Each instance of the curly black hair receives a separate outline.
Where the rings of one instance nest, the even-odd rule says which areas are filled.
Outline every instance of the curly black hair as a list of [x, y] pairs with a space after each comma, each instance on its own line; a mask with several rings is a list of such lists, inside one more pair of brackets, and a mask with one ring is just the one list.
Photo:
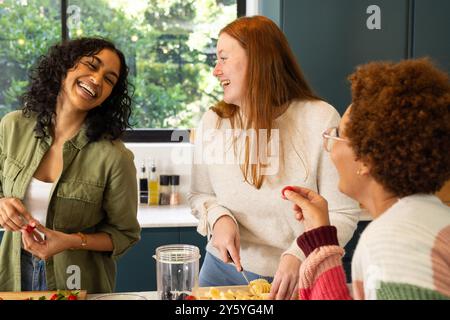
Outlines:
[[374, 62], [360, 67], [349, 78], [352, 85], [352, 106], [345, 132], [358, 159], [367, 160], [372, 165], [371, 172], [372, 176], [388, 190], [400, 197], [411, 195], [417, 193], [436, 193], [450, 177], [450, 85], [448, 75], [434, 66], [428, 58], [401, 61], [397, 63], [383, 62]]
[[23, 112], [24, 116], [30, 116], [33, 112], [37, 114], [37, 123], [35, 129], [37, 139], [47, 137], [52, 125], [52, 120], [56, 113], [57, 97], [61, 89], [62, 83], [66, 76], [68, 71], [77, 65], [82, 57], [95, 55], [104, 49], [109, 49], [118, 55], [120, 62], [120, 71], [119, 78], [110, 95], [101, 105], [89, 111], [85, 121], [87, 128], [86, 134], [90, 142], [99, 140], [103, 138], [113, 140], [119, 138], [127, 128], [130, 128], [131, 105], [132, 101], [127, 78], [129, 70], [123, 53], [111, 42], [102, 38], [79, 38], [51, 46], [46, 55], [41, 56], [30, 74], [30, 85], [26, 93], [22, 96]]

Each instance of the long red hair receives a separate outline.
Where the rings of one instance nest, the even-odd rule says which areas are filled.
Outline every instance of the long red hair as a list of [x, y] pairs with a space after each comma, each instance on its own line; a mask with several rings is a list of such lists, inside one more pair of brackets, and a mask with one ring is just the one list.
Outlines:
[[[244, 124], [239, 114], [239, 107], [222, 101], [212, 108], [221, 118], [229, 118], [233, 128], [254, 129], [256, 133], [256, 145], [259, 149], [259, 129], [267, 129], [267, 141], [270, 141], [270, 134], [275, 116], [294, 100], [322, 100], [313, 93], [306, 80], [284, 34], [274, 22], [263, 16], [240, 17], [223, 28], [219, 34], [225, 33], [237, 40], [246, 51], [248, 59], [248, 63], [245, 82], [246, 86], [244, 99], [246, 124]], [[259, 157], [260, 152], [257, 150], [255, 163], [250, 163], [250, 156], [248, 137], [245, 146], [245, 160], [241, 167], [245, 180], [259, 190], [265, 178], [261, 173], [263, 166]]]

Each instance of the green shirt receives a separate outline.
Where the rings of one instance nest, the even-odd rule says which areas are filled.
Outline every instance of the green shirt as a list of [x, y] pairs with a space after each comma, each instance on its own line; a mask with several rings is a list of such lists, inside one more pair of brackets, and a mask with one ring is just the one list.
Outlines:
[[[78, 265], [80, 271], [81, 287], [91, 293], [112, 292], [115, 287], [116, 265], [115, 260], [140, 239], [140, 228], [137, 218], [137, 190], [136, 171], [133, 160], [133, 155], [121, 141], [102, 140], [94, 142], [89, 142], [85, 133], [84, 125], [79, 133], [63, 145], [63, 168], [60, 176], [53, 186], [49, 201], [46, 224], [47, 228], [66, 233], [82, 232], [86, 234], [104, 232], [110, 235], [114, 248], [112, 252], [101, 252], [85, 250], [66, 250], [46, 260], [46, 276], [48, 290], [68, 289], [67, 282], [73, 281], [73, 271]], [[24, 117], [21, 110], [4, 115], [0, 123], [0, 197], [13, 197], [23, 200], [28, 186], [44, 155], [51, 146], [52, 138], [37, 139], [34, 132], [36, 116]], [[0, 291], [21, 291], [21, 266], [20, 262], [21, 240], [21, 233], [5, 231], [0, 248]]]

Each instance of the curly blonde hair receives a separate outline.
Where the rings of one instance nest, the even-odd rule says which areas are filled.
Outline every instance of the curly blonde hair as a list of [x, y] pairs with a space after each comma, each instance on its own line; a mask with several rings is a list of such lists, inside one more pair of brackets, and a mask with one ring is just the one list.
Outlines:
[[448, 75], [435, 67], [428, 58], [413, 60], [406, 60], [398, 63], [382, 62], [375, 62], [360, 66], [350, 77], [353, 101], [346, 133], [358, 159], [368, 162], [371, 166], [371, 175], [388, 190], [401, 197], [417, 193], [436, 193], [450, 177], [450, 87]]

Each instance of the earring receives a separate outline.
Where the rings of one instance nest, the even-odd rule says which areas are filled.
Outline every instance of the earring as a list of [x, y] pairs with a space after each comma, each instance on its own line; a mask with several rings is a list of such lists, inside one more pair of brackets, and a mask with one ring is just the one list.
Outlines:
[[359, 168], [356, 173], [357, 175], [361, 175], [361, 169]]

